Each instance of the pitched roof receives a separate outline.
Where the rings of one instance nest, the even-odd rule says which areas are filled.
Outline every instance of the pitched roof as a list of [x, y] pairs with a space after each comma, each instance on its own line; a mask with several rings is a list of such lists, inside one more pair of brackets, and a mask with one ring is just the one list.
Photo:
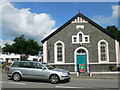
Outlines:
[[53, 36], [59, 32], [68, 25], [75, 19], [78, 17], [81, 17], [87, 21], [89, 21], [87, 22], [91, 24], [100, 30], [114, 39], [115, 39], [119, 41], [120, 41], [120, 38], [119, 38], [113, 34], [107, 31], [102, 27], [90, 19], [79, 12], [78, 14], [77, 14], [72, 18], [60, 27], [55, 31], [41, 41], [43, 43], [47, 40], [51, 38]]

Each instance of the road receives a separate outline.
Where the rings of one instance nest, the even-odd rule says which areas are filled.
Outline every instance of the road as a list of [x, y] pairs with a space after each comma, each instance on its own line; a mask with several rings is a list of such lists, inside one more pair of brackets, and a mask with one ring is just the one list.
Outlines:
[[85, 89], [85, 88], [89, 90], [89, 89], [91, 90], [95, 90], [93, 89], [98, 90], [118, 90], [118, 80], [116, 79], [98, 79], [82, 78], [72, 78], [70, 82], [67, 83], [63, 82], [62, 82], [58, 84], [51, 84], [48, 82], [43, 81], [31, 80], [25, 80], [17, 82], [14, 81], [8, 78], [7, 75], [2, 75], [2, 81], [0, 81], [0, 84], [2, 84], [2, 88], [74, 88], [79, 89], [77, 88], [81, 89]]

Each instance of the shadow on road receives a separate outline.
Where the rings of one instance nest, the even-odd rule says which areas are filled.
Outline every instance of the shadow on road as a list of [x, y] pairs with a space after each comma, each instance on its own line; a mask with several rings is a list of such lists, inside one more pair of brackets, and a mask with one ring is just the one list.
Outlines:
[[[19, 82], [31, 82], [34, 83], [32, 82], [37, 83], [48, 83], [52, 84], [48, 81], [35, 79], [23, 79], [20, 81], [16, 81]], [[59, 84], [62, 84], [70, 82], [71, 81], [66, 80], [64, 81], [60, 81]], [[9, 77], [8, 80], [10, 80], [15, 81], [13, 79]]]

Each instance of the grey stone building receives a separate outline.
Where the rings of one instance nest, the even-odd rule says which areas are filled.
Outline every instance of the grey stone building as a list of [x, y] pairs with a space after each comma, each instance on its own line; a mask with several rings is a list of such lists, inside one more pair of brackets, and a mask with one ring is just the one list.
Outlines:
[[42, 40], [43, 46], [43, 61], [51, 64], [58, 68], [60, 68], [68, 70], [72, 72], [75, 72], [81, 70], [81, 72], [88, 72], [86, 73], [93, 72], [106, 72], [110, 71], [109, 67], [112, 66], [118, 66], [119, 58], [120, 54], [119, 50], [119, 38], [116, 37], [110, 33], [106, 31], [99, 25], [87, 17], [80, 13], [79, 13], [76, 15], [59, 28], [54, 32], [47, 37]]
[[0, 54], [2, 54], [2, 49], [0, 45]]

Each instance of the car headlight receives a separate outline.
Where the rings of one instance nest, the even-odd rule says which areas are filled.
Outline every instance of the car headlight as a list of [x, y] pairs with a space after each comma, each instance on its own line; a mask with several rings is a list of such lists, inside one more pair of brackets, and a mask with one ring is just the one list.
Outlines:
[[68, 73], [63, 73], [61, 76], [63, 77], [68, 76]]

